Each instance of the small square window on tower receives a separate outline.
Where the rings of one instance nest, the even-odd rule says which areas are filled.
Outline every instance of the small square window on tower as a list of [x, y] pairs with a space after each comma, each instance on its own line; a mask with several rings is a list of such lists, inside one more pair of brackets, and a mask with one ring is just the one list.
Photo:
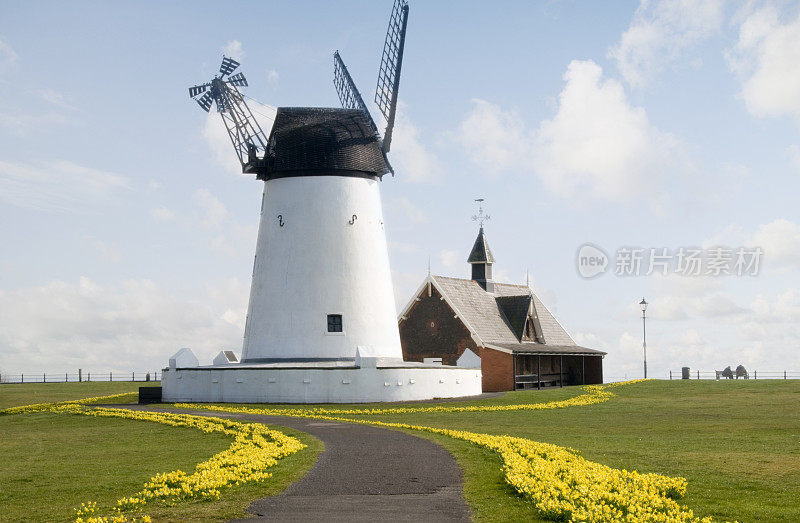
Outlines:
[[327, 316], [328, 332], [343, 332], [342, 315], [338, 314], [329, 314]]

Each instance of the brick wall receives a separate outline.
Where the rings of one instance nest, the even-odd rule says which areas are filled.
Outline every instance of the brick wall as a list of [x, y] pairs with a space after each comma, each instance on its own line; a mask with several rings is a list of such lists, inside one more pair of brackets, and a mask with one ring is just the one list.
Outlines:
[[510, 354], [486, 348], [482, 348], [480, 353], [481, 359], [481, 364], [483, 391], [488, 392], [513, 390], [514, 384], [513, 355]]
[[406, 315], [406, 319], [400, 321], [399, 326], [400, 337], [404, 360], [421, 362], [425, 358], [441, 358], [444, 365], [456, 365], [457, 360], [467, 347], [479, 354], [477, 346], [470, 336], [470, 332], [459, 319], [454, 318], [455, 313], [442, 298], [435, 288], [431, 286], [431, 296], [428, 296], [427, 288], [423, 290], [419, 300]]

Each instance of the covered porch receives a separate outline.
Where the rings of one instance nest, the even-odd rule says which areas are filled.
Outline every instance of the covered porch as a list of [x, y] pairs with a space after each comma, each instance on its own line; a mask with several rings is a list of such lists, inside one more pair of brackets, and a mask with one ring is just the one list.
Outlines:
[[514, 353], [514, 389], [518, 390], [535, 388], [556, 387], [602, 383], [602, 355], [579, 355]]

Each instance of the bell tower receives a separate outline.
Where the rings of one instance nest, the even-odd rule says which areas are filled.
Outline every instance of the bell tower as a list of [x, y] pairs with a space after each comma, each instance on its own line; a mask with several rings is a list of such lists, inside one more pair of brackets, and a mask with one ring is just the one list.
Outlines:
[[492, 277], [492, 266], [494, 259], [484, 233], [484, 222], [491, 217], [483, 212], [482, 206], [483, 198], [474, 200], [480, 204], [478, 214], [472, 217], [474, 221], [478, 221], [480, 226], [478, 235], [476, 239], [467, 261], [471, 266], [471, 279], [475, 281], [488, 292], [494, 292], [494, 283]]

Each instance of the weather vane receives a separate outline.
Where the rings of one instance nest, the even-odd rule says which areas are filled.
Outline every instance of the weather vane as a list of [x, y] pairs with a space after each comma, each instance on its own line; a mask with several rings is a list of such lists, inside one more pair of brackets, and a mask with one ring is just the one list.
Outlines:
[[478, 221], [481, 228], [483, 228], [484, 222], [492, 218], [488, 214], [484, 214], [482, 207], [483, 198], [479, 198], [474, 200], [479, 203], [479, 210], [477, 215], [472, 216], [473, 221]]

